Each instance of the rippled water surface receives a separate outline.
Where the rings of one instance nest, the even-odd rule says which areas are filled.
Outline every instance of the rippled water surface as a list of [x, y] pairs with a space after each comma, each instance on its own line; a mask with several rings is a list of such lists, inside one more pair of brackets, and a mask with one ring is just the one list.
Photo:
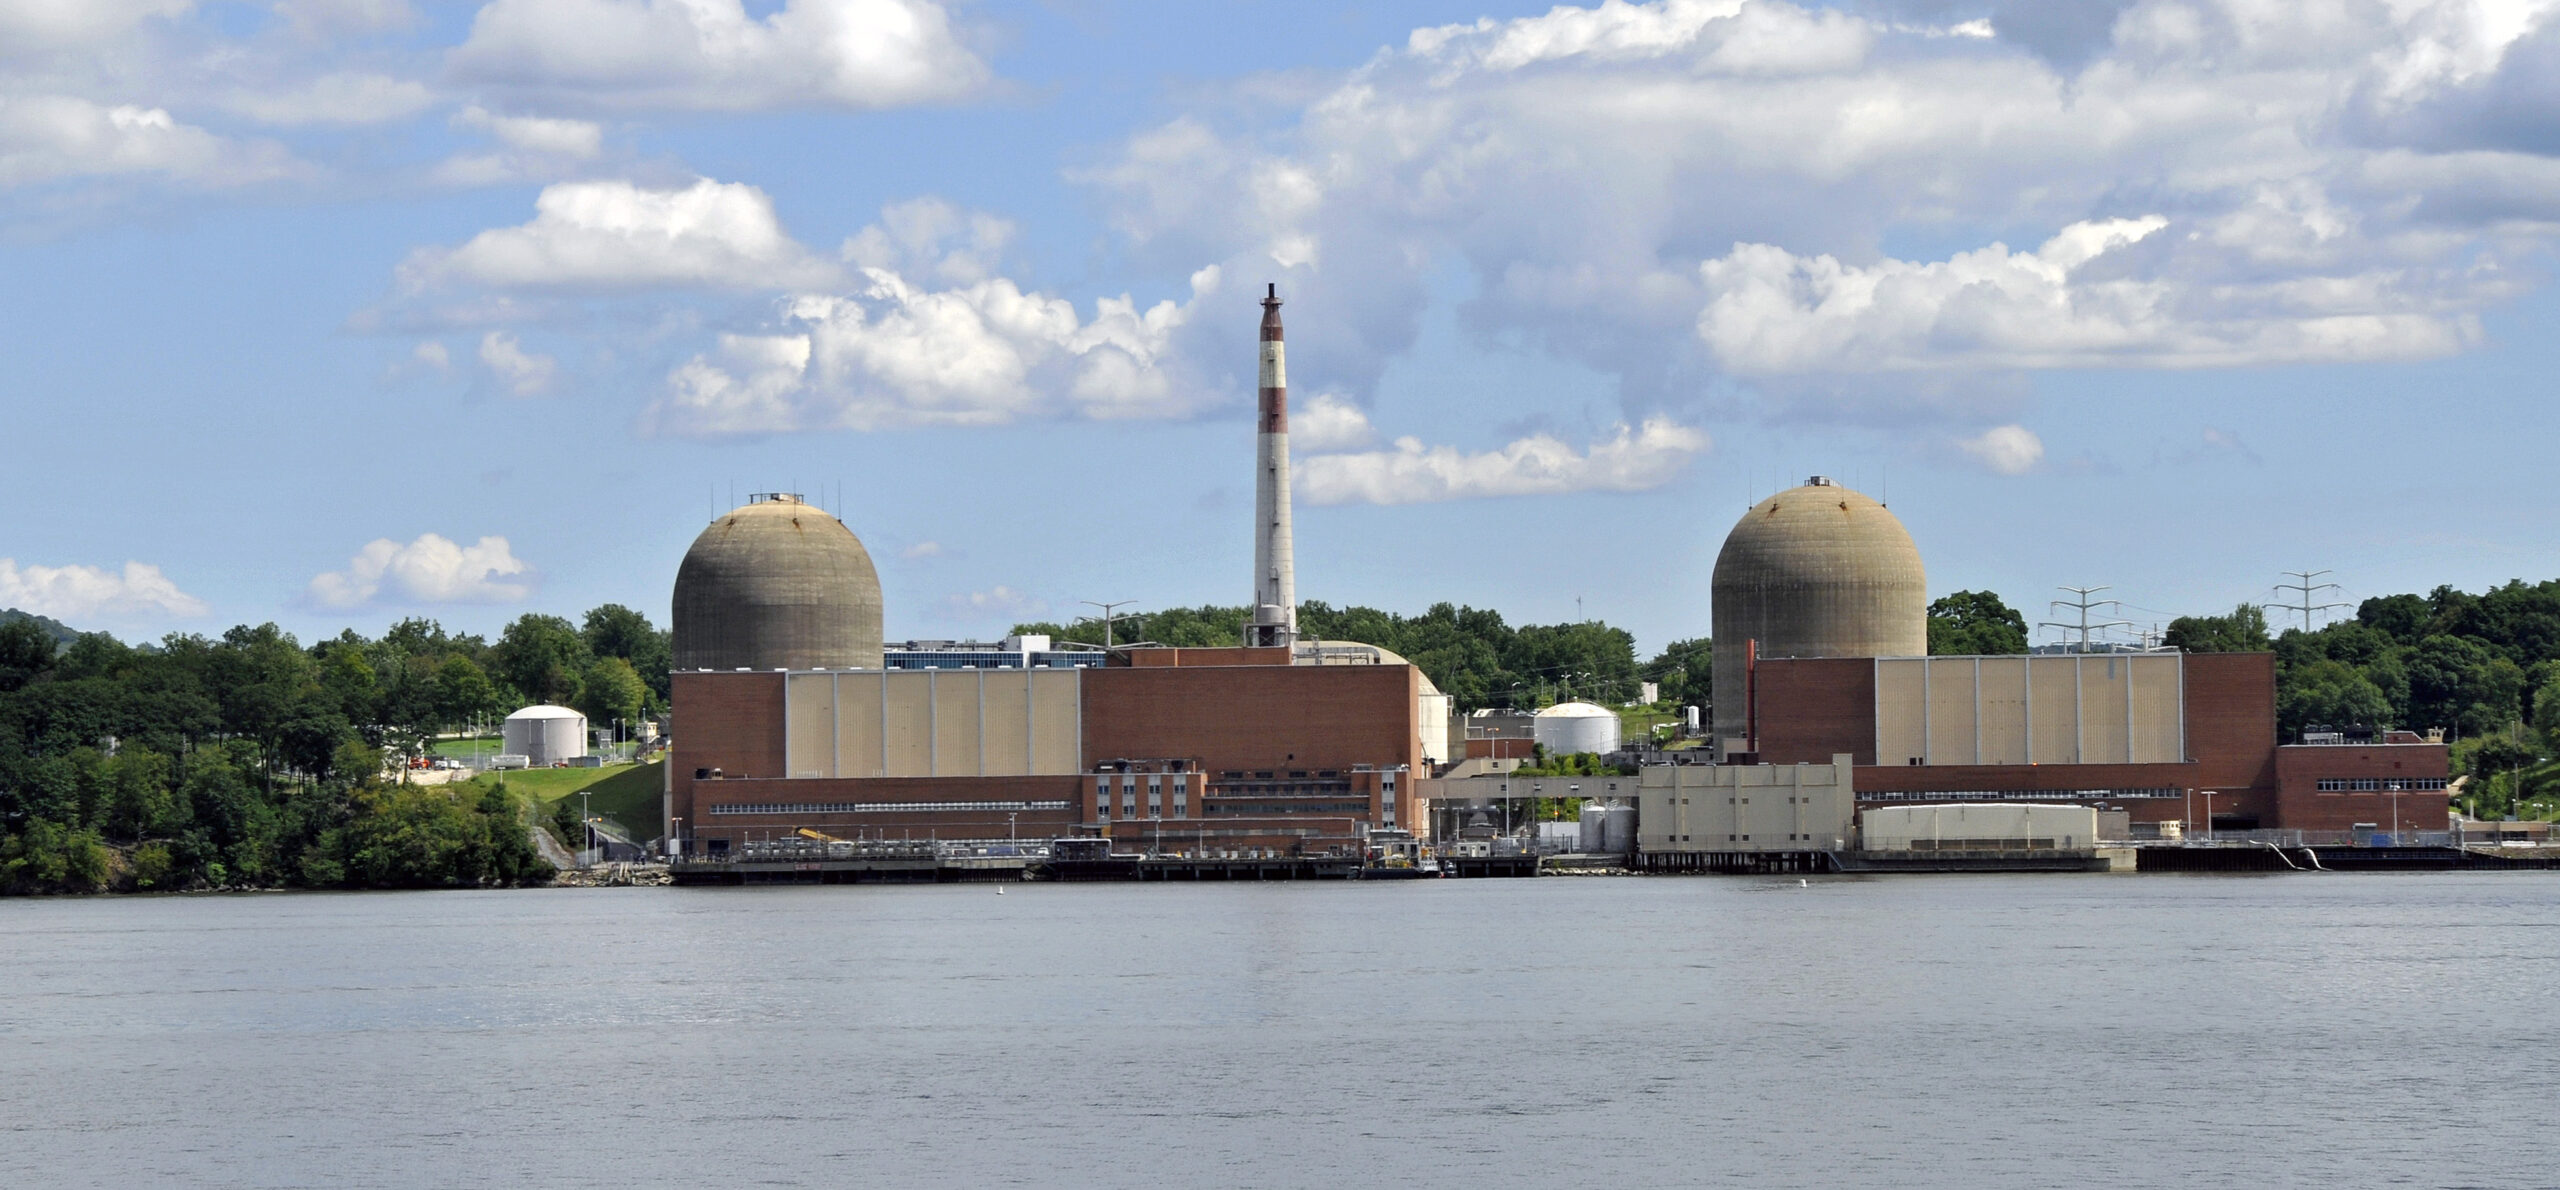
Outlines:
[[586, 890], [0, 901], [0, 1186], [499, 1184], [1461, 1186], [2551, 1185], [2559, 1182], [2560, 1048], [2543, 1022], [2560, 985], [2560, 879], [2525, 875], [2375, 877], [1956, 877], [1786, 882], [1737, 878], [1559, 879], [1391, 884]]

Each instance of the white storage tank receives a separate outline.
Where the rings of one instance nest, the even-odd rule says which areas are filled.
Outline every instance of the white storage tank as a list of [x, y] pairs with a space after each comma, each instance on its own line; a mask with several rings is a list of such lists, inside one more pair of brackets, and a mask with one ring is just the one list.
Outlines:
[[1598, 798], [1585, 801], [1580, 813], [1580, 838], [1578, 850], [1584, 853], [1601, 854], [1607, 852], [1606, 835], [1607, 808]]
[[588, 727], [585, 715], [570, 708], [547, 704], [526, 707], [508, 716], [503, 727], [504, 753], [524, 756], [531, 767], [546, 767], [554, 763], [586, 756]]
[[1533, 740], [1551, 755], [1581, 753], [1605, 754], [1617, 750], [1620, 743], [1620, 721], [1612, 710], [1586, 702], [1566, 702], [1537, 711], [1532, 726]]

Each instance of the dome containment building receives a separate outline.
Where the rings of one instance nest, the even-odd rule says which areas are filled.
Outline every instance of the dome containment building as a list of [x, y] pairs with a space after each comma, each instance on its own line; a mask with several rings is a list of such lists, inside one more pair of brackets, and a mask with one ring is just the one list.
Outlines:
[[763, 494], [714, 521], [694, 542], [680, 565], [672, 597], [672, 668], [679, 670], [878, 668], [883, 665], [883, 596], [876, 569], [864, 545], [843, 523], [792, 493]]
[[1928, 591], [1921, 557], [1904, 527], [1880, 502], [1817, 475], [1801, 485], [1756, 503], [1731, 530], [1718, 556], [1712, 579], [1712, 736], [1720, 749], [1748, 734], [1746, 646], [1755, 639], [1760, 658], [1805, 658], [1926, 656]]

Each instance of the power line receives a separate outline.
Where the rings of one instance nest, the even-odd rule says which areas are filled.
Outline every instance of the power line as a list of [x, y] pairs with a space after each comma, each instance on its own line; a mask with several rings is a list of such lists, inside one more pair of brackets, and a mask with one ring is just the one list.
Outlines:
[[2054, 627], [2066, 630], [2076, 629], [2079, 634], [2079, 651], [2085, 653], [2089, 651], [2091, 631], [2116, 627], [2132, 627], [2134, 622], [2121, 620], [2093, 622], [2089, 617], [2092, 610], [2099, 607], [2121, 607], [2121, 601], [2112, 599], [2091, 599], [2091, 595], [2112, 588], [2106, 585], [2085, 588], [2063, 586], [2056, 588], [2073, 594], [2076, 598], [2072, 600], [2051, 600], [2048, 608], [2077, 610], [2077, 622], [2040, 621], [2038, 627]]
[[2325, 569], [2316, 571], [2287, 571], [2282, 573], [2299, 581], [2291, 584], [2276, 584], [2276, 590], [2297, 592], [2300, 603], [2270, 603], [2268, 607], [2299, 612], [2303, 615], [2303, 630], [2306, 634], [2312, 631], [2311, 617], [2314, 612], [2324, 611], [2351, 606], [2343, 602], [2313, 604], [2311, 597], [2315, 592], [2341, 590], [2338, 583], [2314, 583], [2310, 581], [2333, 572]]

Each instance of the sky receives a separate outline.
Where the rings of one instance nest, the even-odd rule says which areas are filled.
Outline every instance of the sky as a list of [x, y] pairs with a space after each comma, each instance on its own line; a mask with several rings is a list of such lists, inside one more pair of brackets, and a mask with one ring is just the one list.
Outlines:
[[1414, 613], [1446, 600], [1538, 624], [1593, 617], [1632, 630], [1643, 652], [1707, 632], [1714, 551], [1751, 501], [1822, 473], [1887, 500], [1922, 550], [1932, 594], [1989, 588], [2039, 622], [2061, 586], [2107, 586], [2135, 625], [2294, 597], [2284, 571], [2327, 571], [2311, 602], [2555, 577], [2560, 528], [2545, 491], [2560, 357], [2560, 15], [2554, 2], [2207, 0], [1546, 3], [1029, 0], [0, 0], [0, 603], [136, 640], [273, 620], [307, 640], [419, 616], [490, 635], [518, 615], [626, 603], [665, 623], [675, 565], [708, 520], [756, 491], [797, 491], [846, 519], [880, 566], [891, 639], [990, 637], [1023, 620], [1249, 600], [1256, 303], [1277, 283], [1288, 327], [1300, 597]]

